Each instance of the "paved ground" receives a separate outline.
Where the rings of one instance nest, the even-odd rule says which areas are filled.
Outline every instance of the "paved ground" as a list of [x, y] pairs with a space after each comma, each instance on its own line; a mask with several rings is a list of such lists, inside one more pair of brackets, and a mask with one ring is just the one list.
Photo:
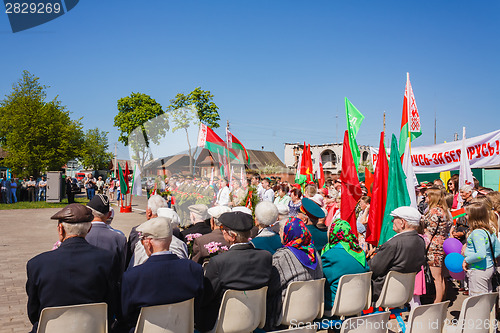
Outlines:
[[[0, 332], [28, 332], [31, 326], [26, 313], [27, 296], [25, 291], [26, 275], [26, 262], [34, 256], [42, 252], [50, 250], [57, 239], [56, 222], [49, 218], [59, 209], [34, 209], [30, 210], [0, 210], [0, 227], [2, 231], [0, 237]], [[146, 201], [144, 197], [136, 201], [135, 211], [131, 213], [116, 213], [113, 226], [128, 235], [131, 228], [145, 220], [145, 213], [137, 209], [145, 209]], [[460, 295], [453, 303], [448, 312], [450, 320], [457, 315], [464, 297]], [[449, 297], [456, 298], [453, 294]]]

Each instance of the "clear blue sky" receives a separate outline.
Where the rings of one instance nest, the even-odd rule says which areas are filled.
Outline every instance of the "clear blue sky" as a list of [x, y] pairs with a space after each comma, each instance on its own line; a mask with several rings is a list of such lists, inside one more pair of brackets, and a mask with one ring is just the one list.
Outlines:
[[[166, 108], [177, 92], [187, 93], [199, 86], [215, 94], [214, 101], [219, 107], [222, 127], [229, 119], [232, 131], [248, 148], [274, 150], [282, 159], [284, 143], [304, 141], [313, 144], [341, 141], [346, 127], [344, 97], [348, 98], [366, 117], [358, 134], [358, 143], [377, 146], [384, 109], [387, 117], [387, 134], [399, 133], [406, 72], [409, 72], [421, 118], [423, 135], [415, 142], [416, 146], [432, 144], [434, 139], [434, 114], [437, 114], [437, 142], [451, 141], [455, 132], [461, 133], [462, 126], [466, 126], [469, 137], [499, 129], [500, 19], [500, 1], [298, 1], [284, 0], [244, 1], [160, 0], [138, 1], [82, 1], [73, 10], [53, 21], [32, 29], [12, 34], [6, 13], [0, 13], [0, 95], [6, 95], [25, 69], [39, 77], [41, 82], [51, 87], [48, 91], [50, 97], [57, 95], [75, 119], [82, 117], [85, 129], [98, 127], [109, 132], [110, 148], [117, 140], [118, 132], [113, 126], [117, 100], [134, 92], [148, 93]], [[120, 148], [118, 157], [126, 157], [128, 149]]]

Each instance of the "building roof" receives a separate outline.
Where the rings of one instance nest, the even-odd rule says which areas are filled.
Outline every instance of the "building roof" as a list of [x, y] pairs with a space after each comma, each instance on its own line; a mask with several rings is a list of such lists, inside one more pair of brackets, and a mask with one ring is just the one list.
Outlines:
[[258, 169], [262, 168], [266, 166], [275, 166], [279, 167], [286, 168], [285, 164], [282, 162], [274, 152], [270, 151], [253, 150], [247, 149], [250, 161], [250, 165], [251, 169]]

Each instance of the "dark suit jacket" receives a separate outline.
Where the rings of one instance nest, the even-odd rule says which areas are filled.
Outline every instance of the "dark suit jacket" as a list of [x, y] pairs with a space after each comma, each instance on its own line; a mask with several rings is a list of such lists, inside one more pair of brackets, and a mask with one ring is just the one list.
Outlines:
[[217, 228], [210, 233], [195, 239], [193, 245], [193, 249], [192, 260], [200, 264], [203, 264], [204, 260], [210, 257], [208, 250], [203, 246], [211, 242], [217, 242], [221, 243], [221, 246], [225, 246], [229, 247], [229, 245], [224, 238], [221, 229]]
[[125, 269], [127, 245], [127, 239], [122, 235], [112, 230], [104, 223], [97, 223], [93, 222], [91, 229], [85, 238], [89, 244], [93, 245], [100, 248], [110, 251], [116, 258], [119, 263], [119, 267], [121, 268], [122, 275]]
[[256, 249], [252, 244], [243, 243], [241, 244], [236, 244], [227, 251], [212, 258], [205, 268], [205, 286], [203, 300], [200, 311], [195, 314], [195, 321], [197, 329], [203, 332], [212, 329], [217, 318], [220, 305], [224, 292], [229, 289], [242, 290], [253, 290], [268, 285], [271, 276], [272, 266], [272, 256], [268, 251]]
[[203, 291], [203, 271], [201, 265], [195, 263], [187, 259], [180, 259], [174, 254], [152, 255], [144, 264], [132, 268], [125, 272], [122, 283], [122, 308], [125, 324], [132, 332], [136, 324], [140, 311], [141, 307], [175, 303], [184, 301], [201, 295]]
[[42, 309], [46, 307], [61, 306], [104, 302], [108, 303], [110, 314], [117, 313], [116, 295], [117, 295], [116, 285], [118, 270], [118, 264], [110, 252], [91, 245], [82, 237], [74, 237], [64, 241], [58, 249], [40, 254], [28, 261], [27, 266], [27, 276], [26, 291], [28, 295], [28, 316], [31, 322], [35, 325], [33, 330], [36, 331], [36, 326]]
[[389, 271], [395, 271], [403, 273], [411, 273], [420, 271], [426, 260], [425, 251], [425, 241], [421, 238], [415, 230], [401, 233], [396, 235], [383, 244], [376, 252], [375, 256], [368, 262], [370, 269], [373, 273], [372, 277], [373, 287], [373, 301], [377, 300], [380, 294], [385, 278]]
[[204, 221], [202, 222], [198, 222], [190, 226], [181, 232], [184, 238], [189, 234], [192, 234], [199, 233], [203, 235], [213, 232], [212, 231], [211, 227]]

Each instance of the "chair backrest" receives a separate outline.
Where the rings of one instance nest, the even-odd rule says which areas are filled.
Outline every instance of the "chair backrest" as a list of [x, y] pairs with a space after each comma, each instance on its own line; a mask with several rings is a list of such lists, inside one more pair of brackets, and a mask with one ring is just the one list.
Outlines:
[[65, 333], [69, 332], [76, 333], [107, 333], [107, 303], [94, 303], [92, 304], [87, 304], [44, 308], [41, 313], [37, 333]]
[[390, 315], [390, 312], [383, 312], [364, 316], [350, 318], [345, 320], [342, 324], [341, 328], [340, 333], [386, 333], [388, 330], [388, 323]]
[[294, 281], [288, 285], [283, 303], [281, 323], [283, 325], [291, 325], [292, 322], [310, 322], [317, 318], [321, 318], [323, 316], [324, 306], [324, 288], [325, 278], [307, 281]]
[[251, 332], [257, 328], [261, 328], [265, 326], [266, 312], [266, 295], [268, 287], [266, 286], [259, 289], [242, 291], [236, 290], [228, 290], [224, 293], [219, 311], [218, 319], [212, 332], [221, 333], [246, 332]]
[[394, 271], [390, 271], [386, 277], [379, 298], [376, 303], [376, 307], [391, 308], [395, 308], [404, 306], [404, 304], [408, 303], [413, 297], [416, 273], [402, 273]]
[[446, 320], [448, 306], [450, 301], [433, 304], [417, 306], [411, 310], [409, 316], [406, 327], [406, 333], [442, 333], [445, 323], [445, 318]]
[[499, 293], [489, 293], [466, 298], [462, 304], [461, 311], [459, 316], [457, 328], [456, 332], [469, 333], [490, 332], [490, 327], [493, 327], [494, 322], [492, 317], [494, 306]]
[[371, 299], [371, 280], [372, 272], [368, 272], [364, 273], [343, 275], [339, 281], [333, 306], [331, 314], [338, 316], [347, 316], [360, 314], [362, 310], [366, 308]]
[[268, 333], [316, 333], [317, 331], [318, 330], [314, 327], [301, 327], [297, 328], [293, 328], [277, 331], [273, 331]]
[[138, 318], [137, 324], [135, 329], [135, 333], [194, 333], [194, 298], [191, 299], [177, 303], [155, 306], [143, 307]]

